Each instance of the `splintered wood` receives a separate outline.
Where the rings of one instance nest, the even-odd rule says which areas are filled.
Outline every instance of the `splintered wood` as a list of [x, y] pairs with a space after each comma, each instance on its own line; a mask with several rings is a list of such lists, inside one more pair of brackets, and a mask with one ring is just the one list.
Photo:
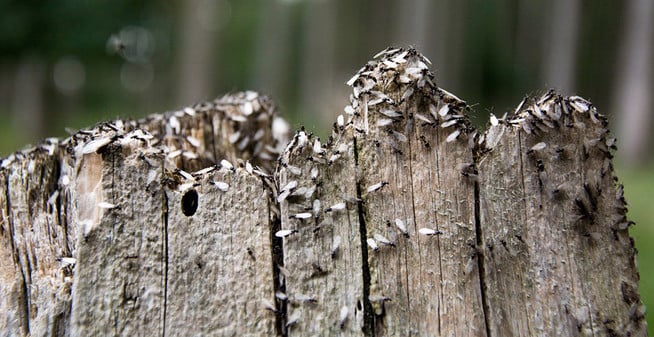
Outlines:
[[577, 96], [565, 97], [551, 91], [539, 97], [524, 99], [513, 112], [500, 118], [491, 115], [487, 132], [479, 132], [469, 124], [467, 103], [436, 85], [428, 60], [413, 49], [389, 48], [379, 53], [346, 83], [353, 88], [349, 103], [337, 118], [329, 140], [320, 140], [303, 128], [289, 139], [287, 123], [277, 116], [272, 101], [254, 92], [235, 93], [209, 102], [140, 120], [104, 122], [64, 140], [52, 139], [3, 159], [0, 166], [0, 307], [4, 314], [0, 327], [8, 336], [165, 335], [248, 336], [595, 336], [646, 336], [645, 310], [638, 293], [638, 275], [622, 186], [617, 184], [611, 161], [616, 142], [608, 133], [606, 120], [591, 103]]
[[63, 141], [51, 139], [35, 148], [17, 153], [2, 161], [0, 192], [2, 253], [0, 304], [6, 315], [0, 322], [0, 329], [11, 335], [93, 336], [98, 335], [275, 335], [279, 312], [265, 304], [274, 302], [275, 287], [273, 277], [269, 195], [273, 181], [268, 175], [286, 139], [287, 125], [277, 117], [269, 99], [252, 92], [235, 94], [178, 111], [134, 121], [112, 121], [78, 133]]

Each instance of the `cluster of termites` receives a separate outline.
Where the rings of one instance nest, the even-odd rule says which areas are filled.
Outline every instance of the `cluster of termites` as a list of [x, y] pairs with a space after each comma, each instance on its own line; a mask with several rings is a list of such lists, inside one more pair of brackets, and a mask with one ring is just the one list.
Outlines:
[[[358, 195], [348, 195], [323, 191], [321, 174], [347, 157], [352, 162], [350, 144], [348, 140], [340, 142], [333, 139], [343, 136], [348, 129], [358, 132], [374, 127], [387, 133], [389, 141], [395, 144], [406, 143], [414, 125], [418, 123], [422, 126], [450, 130], [444, 137], [444, 142], [453, 142], [465, 133], [468, 124], [461, 112], [465, 107], [465, 103], [446, 91], [436, 88], [432, 81], [433, 75], [427, 70], [429, 61], [411, 49], [388, 49], [377, 56], [378, 60], [368, 64], [347, 83], [353, 87], [351, 102], [344, 110], [346, 115], [340, 115], [335, 123], [332, 137], [325, 145], [302, 130], [291, 140], [279, 162], [280, 169], [275, 197], [281, 208], [282, 228], [273, 234], [286, 242], [300, 240], [295, 236], [316, 235], [329, 231], [344, 212], [356, 211], [364, 199], [383, 193], [389, 182], [381, 180], [364, 185], [357, 176]], [[372, 253], [395, 248], [399, 237], [410, 238], [406, 220], [397, 218], [390, 221], [395, 233], [368, 233], [365, 242]], [[426, 112], [409, 114], [405, 111], [415, 95], [434, 97]], [[335, 233], [331, 237], [330, 258], [336, 260], [342, 255], [344, 238]], [[352, 308], [343, 305], [336, 324], [342, 329], [347, 323]], [[291, 325], [300, 320], [302, 309], [297, 307], [289, 313], [287, 324]], [[305, 269], [313, 275], [330, 272], [314, 262]], [[401, 95], [385, 94], [383, 87], [389, 83], [401, 87]], [[430, 228], [420, 228], [417, 234], [427, 237], [441, 235], [441, 231]], [[330, 195], [330, 203], [320, 198], [325, 194]], [[389, 298], [381, 296], [383, 302]]]
[[[331, 141], [323, 145], [320, 140], [302, 130], [296, 134], [287, 147], [284, 155], [279, 160], [281, 172], [278, 176], [279, 180], [277, 185], [275, 199], [284, 210], [286, 219], [297, 221], [292, 222], [301, 228], [285, 228], [275, 233], [276, 236], [285, 238], [296, 233], [301, 229], [308, 230], [318, 233], [321, 229], [330, 227], [335, 217], [352, 205], [355, 198], [344, 196], [339, 200], [328, 203], [318, 197], [321, 193], [322, 178], [320, 174], [326, 167], [338, 165], [342, 158], [350, 155], [350, 146], [344, 143], [335, 146]], [[304, 161], [301, 167], [289, 162], [290, 157], [299, 158]]]
[[[448, 143], [455, 141], [473, 130], [463, 113], [467, 108], [466, 103], [443, 89], [436, 87], [433, 81], [433, 75], [429, 70], [430, 61], [413, 49], [387, 48], [375, 56], [375, 60], [371, 61], [359, 70], [347, 83], [353, 90], [349, 104], [344, 109], [345, 116], [341, 115], [337, 118], [337, 126], [353, 123], [356, 130], [367, 133], [373, 128], [390, 135], [383, 139], [396, 154], [403, 154], [401, 143], [407, 143], [417, 124], [429, 130], [439, 128], [445, 135], [443, 140]], [[424, 136], [421, 140], [427, 149], [431, 146]], [[477, 137], [475, 132], [469, 138]], [[418, 107], [414, 112], [413, 107]]]
[[[229, 182], [213, 179], [211, 173], [219, 170], [231, 172], [242, 169], [249, 174], [261, 177], [266, 185], [272, 186], [272, 179], [268, 173], [280, 151], [279, 145], [285, 141], [288, 130], [285, 122], [280, 122], [272, 105], [267, 98], [254, 92], [244, 92], [225, 96], [210, 102], [201, 103], [181, 110], [165, 114], [153, 115], [138, 121], [125, 121], [119, 120], [101, 123], [90, 129], [77, 131], [63, 142], [49, 139], [38, 148], [52, 154], [60, 145], [69, 148], [78, 156], [102, 152], [110, 146], [126, 147], [133, 143], [133, 147], [139, 149], [139, 157], [151, 167], [164, 165], [165, 171], [163, 182], [187, 195], [201, 185], [201, 181], [206, 178], [208, 184], [221, 194], [230, 190]], [[237, 159], [233, 162], [224, 158], [214, 157], [221, 154], [209, 150], [202, 132], [207, 128], [197, 130], [196, 123], [209, 122], [213, 129], [211, 137], [223, 135], [228, 146], [224, 146], [225, 156], [230, 151], [250, 160]], [[186, 215], [194, 214], [196, 205], [192, 203], [191, 211], [183, 203], [182, 208]], [[103, 209], [112, 209], [112, 203], [102, 202], [97, 206]]]
[[[273, 169], [274, 163], [287, 139], [288, 125], [279, 117], [271, 101], [255, 92], [249, 91], [226, 95], [211, 102], [205, 102], [164, 114], [153, 115], [138, 121], [119, 122], [124, 125], [117, 126], [127, 130], [142, 129], [152, 136], [149, 145], [163, 149], [168, 160], [178, 167], [188, 169], [198, 169], [218, 163], [222, 158], [228, 157], [232, 160], [238, 158], [249, 161], [268, 172]], [[222, 141], [218, 148], [214, 148], [218, 142]], [[197, 124], [206, 126], [198, 129]]]
[[[248, 91], [230, 94], [209, 102], [199, 103], [193, 106], [162, 114], [155, 114], [140, 120], [117, 120], [100, 123], [91, 128], [77, 131], [69, 131], [71, 136], [63, 140], [49, 138], [34, 148], [17, 152], [2, 160], [1, 167], [6, 167], [24, 154], [34, 151], [44, 152], [51, 156], [61, 147], [78, 157], [88, 154], [103, 152], [109, 145], [126, 146], [131, 142], [135, 142], [134, 147], [140, 147], [143, 151], [165, 156], [167, 162], [174, 168], [195, 171], [217, 164], [227, 156], [231, 160], [238, 158], [251, 163], [262, 172], [272, 172], [275, 162], [288, 138], [288, 124], [279, 117], [271, 101], [255, 92]], [[222, 137], [223, 144], [216, 145]]]
[[[429, 61], [411, 49], [388, 48], [377, 55], [346, 83], [354, 88], [349, 103], [344, 109], [344, 114], [338, 116], [334, 131], [341, 132], [349, 127], [362, 134], [377, 132], [381, 134], [374, 143], [377, 147], [386, 142], [397, 154], [403, 154], [401, 144], [411, 141], [417, 125], [422, 127], [422, 133], [429, 128], [449, 131], [440, 138], [447, 143], [455, 142], [465, 136], [468, 140], [468, 146], [474, 150], [477, 156], [493, 149], [504, 135], [502, 128], [513, 128], [536, 140], [525, 148], [525, 158], [533, 163], [537, 184], [543, 192], [548, 188], [555, 199], [570, 199], [576, 210], [579, 222], [594, 222], [598, 211], [599, 196], [602, 192], [600, 180], [574, 187], [563, 184], [552, 186], [548, 176], [549, 160], [572, 158], [578, 156], [577, 148], [585, 160], [595, 153], [603, 154], [604, 159], [600, 173], [601, 177], [612, 173], [611, 152], [615, 147], [615, 139], [607, 136], [605, 119], [589, 101], [577, 96], [563, 97], [551, 91], [536, 99], [524, 99], [510, 117], [490, 116], [490, 130], [482, 135], [471, 129], [462, 111], [466, 109], [465, 103], [453, 95], [435, 86], [428, 70]], [[577, 147], [572, 144], [565, 145], [549, 143], [543, 135], [556, 128], [581, 132], [584, 143]], [[389, 236], [385, 233], [368, 233], [365, 241], [370, 251], [379, 252], [386, 248], [391, 249], [397, 245], [397, 236]], [[299, 220], [312, 219], [320, 214], [319, 210], [330, 209], [315, 199], [311, 205], [305, 205], [305, 212], [290, 213], [289, 217]], [[621, 187], [617, 189], [616, 197], [621, 216], [616, 221], [616, 228], [625, 229], [631, 224], [624, 215], [626, 209]], [[479, 183], [478, 170], [474, 162], [460, 164], [457, 168], [463, 176], [475, 183]], [[380, 193], [388, 183], [384, 181], [378, 181], [366, 186], [361, 186], [362, 198], [369, 194]], [[399, 235], [409, 236], [404, 219], [396, 219], [388, 221]], [[425, 236], [437, 236], [443, 233], [435, 228], [418, 228], [417, 234]], [[470, 274], [477, 264], [476, 255], [472, 254], [465, 267], [465, 274]], [[414, 138], [427, 149], [431, 148], [430, 138], [417, 134]], [[332, 247], [332, 256], [339, 256], [341, 240], [340, 235]], [[287, 189], [282, 191], [283, 198], [293, 192]], [[421, 94], [419, 106], [412, 99]], [[584, 132], [592, 128], [594, 132]]]
[[[612, 153], [616, 148], [616, 140], [609, 135], [606, 117], [600, 114], [592, 103], [578, 96], [567, 97], [557, 94], [554, 90], [550, 90], [538, 98], [526, 97], [509, 116], [505, 115], [501, 118], [491, 115], [488, 130], [478, 138], [478, 151], [483, 154], [494, 149], [508, 133], [504, 130], [517, 130], [517, 134], [524, 136], [528, 145], [524, 147], [525, 159], [533, 164], [538, 189], [545, 195], [549, 195], [552, 200], [560, 201], [569, 200], [572, 205], [572, 209], [578, 216], [574, 223], [581, 224], [592, 224], [596, 222], [605, 176], [615, 182], [617, 178], [613, 174]], [[556, 185], [549, 181], [548, 173], [550, 166], [573, 160], [592, 160], [599, 160], [599, 165], [589, 162], [587, 171], [577, 186], [569, 181]], [[626, 219], [626, 208], [621, 194], [622, 188], [617, 188], [615, 201], [617, 205], [618, 215], [614, 222], [613, 229], [624, 230], [634, 223]], [[581, 232], [588, 236], [598, 235], [596, 230], [588, 232], [587, 228]]]
[[[200, 157], [217, 163], [220, 159], [221, 152], [233, 152], [233, 157], [248, 160], [269, 172], [273, 169], [274, 163], [287, 139], [288, 125], [278, 117], [274, 107], [268, 98], [252, 91], [248, 91], [224, 96], [211, 102], [205, 102], [168, 114], [164, 137], [159, 136], [169, 148], [168, 155], [169, 159], [175, 159], [182, 155], [181, 160], [192, 160]], [[201, 131], [191, 134], [184, 132], [183, 128], [193, 128], [197, 120], [210, 126], [211, 134], [206, 135]], [[215, 141], [222, 139], [222, 146], [220, 150], [212, 148]], [[224, 155], [232, 157], [226, 153]]]
[[[590, 102], [578, 96], [565, 97], [557, 94], [553, 89], [538, 98], [525, 97], [510, 116], [504, 115], [501, 119], [491, 114], [488, 132], [479, 137], [478, 142], [483, 152], [494, 149], [503, 133], [495, 132], [503, 125], [516, 128], [528, 135], [533, 135], [534, 138], [540, 137], [554, 129], [575, 129], [582, 133], [589, 128], [586, 120], [597, 126], [600, 134], [593, 138], [586, 139], [583, 145], [585, 154], [589, 152], [591, 148], [596, 148], [603, 152], [610, 157], [610, 150], [615, 147], [615, 139], [606, 137], [607, 118], [601, 115]], [[548, 149], [548, 144], [541, 141], [531, 146], [527, 151], [529, 155]], [[559, 155], [564, 151], [559, 147], [553, 148]]]
[[[451, 143], [469, 136], [470, 124], [463, 113], [467, 107], [465, 102], [448, 92], [435, 86], [432, 75], [428, 69], [429, 61], [412, 49], [388, 48], [380, 53], [347, 82], [353, 89], [349, 104], [344, 109], [344, 114], [337, 117], [332, 137], [325, 145], [302, 130], [298, 132], [288, 145], [280, 159], [281, 172], [278, 176], [276, 200], [282, 208], [283, 226], [274, 236], [288, 240], [296, 240], [297, 235], [318, 234], [334, 224], [341, 212], [356, 210], [366, 198], [382, 194], [389, 182], [381, 180], [363, 184], [357, 176], [358, 196], [339, 195], [329, 191], [331, 201], [335, 195], [342, 199], [329, 202], [319, 199], [323, 195], [321, 174], [331, 166], [335, 165], [352, 151], [348, 141], [340, 142], [333, 139], [345, 135], [347, 130], [364, 134], [374, 129], [388, 136], [378, 138], [397, 153], [402, 155], [402, 143], [407, 143], [414, 133], [416, 126], [443, 134], [442, 142]], [[369, 250], [374, 253], [395, 248], [400, 237], [410, 238], [406, 220], [398, 218], [388, 221], [391, 231], [367, 233], [365, 240]], [[343, 238], [339, 235], [332, 235], [331, 259], [338, 259], [342, 251]], [[435, 228], [419, 228], [416, 234], [426, 237], [436, 237], [443, 233]], [[348, 307], [343, 307], [337, 323], [342, 327], [348, 320]], [[473, 164], [461, 169], [462, 173], [471, 178], [477, 177]], [[299, 318], [300, 309], [296, 309], [289, 317], [289, 322], [295, 323]], [[421, 142], [425, 148], [430, 149], [429, 140], [434, 137], [422, 137]], [[306, 161], [297, 165], [290, 157]], [[417, 111], [408, 111], [420, 105]], [[309, 269], [318, 270], [314, 264]]]
[[[352, 151], [351, 146], [344, 142], [334, 142], [332, 137], [324, 143], [301, 128], [290, 141], [279, 160], [273, 197], [279, 208], [275, 211], [282, 220], [282, 227], [273, 233], [275, 237], [288, 244], [308, 235], [318, 237], [331, 238], [331, 247], [328, 260], [336, 261], [341, 258], [343, 238], [334, 232], [333, 225], [343, 214], [355, 208], [357, 200], [356, 195], [336, 194], [327, 201], [322, 195], [330, 194], [323, 190], [323, 173], [332, 167], [339, 167], [343, 162], [351, 159]], [[291, 329], [301, 320], [304, 306], [314, 306], [322, 300], [317, 294], [305, 293], [294, 290], [287, 293], [281, 293], [275, 297], [279, 308], [283, 301], [289, 305], [286, 320], [286, 328]], [[332, 272], [328, 264], [324, 264], [324, 260], [312, 258], [314, 252], [306, 251], [308, 259], [305, 274], [306, 278], [320, 278], [328, 275]], [[291, 274], [284, 266], [277, 266], [284, 280], [289, 277], [298, 278], [300, 274]], [[338, 317], [338, 324], [344, 328], [347, 317], [346, 309], [343, 310], [345, 317]], [[338, 137], [338, 133], [334, 133], [333, 137]]]

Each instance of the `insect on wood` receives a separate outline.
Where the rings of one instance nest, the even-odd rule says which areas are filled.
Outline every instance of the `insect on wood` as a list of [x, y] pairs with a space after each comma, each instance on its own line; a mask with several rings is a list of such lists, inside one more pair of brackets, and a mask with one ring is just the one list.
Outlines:
[[2, 262], [0, 331], [9, 336], [79, 335], [84, 336], [137, 335], [142, 331], [178, 336], [470, 336], [593, 335], [646, 336], [645, 309], [638, 292], [639, 277], [623, 186], [617, 184], [612, 161], [616, 145], [598, 108], [580, 96], [564, 96], [551, 89], [537, 97], [525, 97], [513, 112], [489, 116], [487, 131], [476, 130], [466, 114], [472, 109], [462, 100], [439, 87], [427, 59], [411, 48], [386, 48], [348, 80], [352, 93], [325, 142], [302, 127], [291, 136], [289, 124], [277, 115], [273, 101], [249, 90], [139, 120], [114, 120], [18, 151], [0, 160], [0, 255]]

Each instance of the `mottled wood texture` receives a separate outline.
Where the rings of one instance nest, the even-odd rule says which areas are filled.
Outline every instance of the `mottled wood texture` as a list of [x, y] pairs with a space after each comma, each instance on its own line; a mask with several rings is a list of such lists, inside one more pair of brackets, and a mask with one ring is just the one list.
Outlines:
[[514, 112], [502, 118], [491, 117], [488, 132], [480, 133], [469, 124], [466, 103], [436, 85], [427, 60], [413, 49], [385, 49], [347, 82], [354, 89], [348, 105], [337, 119], [329, 139], [320, 140], [302, 128], [288, 141], [288, 125], [277, 116], [272, 102], [253, 92], [235, 93], [207, 103], [139, 120], [101, 123], [63, 140], [51, 139], [1, 160], [0, 174], [0, 330], [5, 336], [172, 335], [257, 336], [646, 336], [644, 309], [639, 297], [634, 244], [629, 236], [625, 202], [610, 162], [616, 141], [608, 134], [606, 120], [590, 103], [579, 97], [564, 97], [554, 92], [523, 101]]
[[[474, 202], [474, 180], [462, 175], [458, 167], [473, 165], [473, 150], [468, 145], [475, 135], [463, 116], [466, 106], [464, 102], [435, 86], [431, 75], [427, 73], [428, 61], [412, 50], [386, 53], [381, 62], [369, 64], [354, 82], [355, 92], [350, 103], [355, 112], [352, 118], [355, 128], [362, 131], [356, 133], [356, 140], [367, 237], [373, 240], [368, 246], [368, 259], [371, 278], [370, 296], [375, 318], [376, 335], [395, 336], [409, 333], [419, 335], [429, 332], [438, 335], [481, 335], [485, 333], [479, 275], [476, 268]], [[374, 192], [371, 186], [380, 183], [388, 184]], [[403, 223], [406, 227], [406, 234], [397, 226]], [[466, 271], [471, 262], [474, 268]]]
[[615, 140], [608, 133], [606, 120], [590, 103], [579, 97], [563, 97], [551, 91], [540, 97], [523, 101], [511, 117], [493, 122], [486, 137], [478, 164], [480, 189], [481, 249], [484, 259], [484, 278], [485, 282], [491, 335], [568, 335], [576, 330], [580, 335], [625, 336], [644, 335], [644, 308], [637, 295], [638, 273], [635, 266], [636, 252], [633, 241], [627, 233], [631, 223], [626, 218], [626, 206], [621, 186], [617, 185], [611, 161]]
[[[299, 132], [284, 152], [278, 174], [280, 189], [278, 195], [281, 213], [281, 231], [290, 230], [294, 232], [284, 237], [283, 246], [285, 288], [288, 299], [286, 324], [290, 335], [363, 336], [365, 291], [364, 271], [362, 265], [362, 239], [359, 221], [359, 205], [357, 201], [355, 151], [352, 141], [352, 129], [335, 133], [331, 141], [323, 145], [316, 139], [312, 139], [304, 132]], [[277, 232], [279, 237], [286, 232]]]
[[282, 146], [287, 143], [285, 122], [279, 120], [269, 100], [251, 91], [230, 95], [180, 111], [151, 116], [142, 120], [105, 122], [79, 132], [64, 140], [50, 139], [37, 147], [16, 153], [2, 161], [0, 202], [2, 206], [0, 234], [2, 245], [0, 299], [3, 315], [0, 321], [0, 331], [10, 336], [178, 335], [265, 336], [277, 334], [279, 321], [277, 313], [265, 309], [264, 302], [274, 302], [275, 285], [273, 277], [269, 194], [274, 181], [268, 175]]

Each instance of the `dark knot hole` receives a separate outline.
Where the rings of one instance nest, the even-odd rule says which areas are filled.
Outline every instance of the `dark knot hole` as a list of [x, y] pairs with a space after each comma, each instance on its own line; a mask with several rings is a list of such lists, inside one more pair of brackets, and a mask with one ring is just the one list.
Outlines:
[[198, 194], [196, 190], [188, 190], [183, 196], [181, 202], [181, 206], [183, 214], [190, 217], [196, 213], [198, 206]]

